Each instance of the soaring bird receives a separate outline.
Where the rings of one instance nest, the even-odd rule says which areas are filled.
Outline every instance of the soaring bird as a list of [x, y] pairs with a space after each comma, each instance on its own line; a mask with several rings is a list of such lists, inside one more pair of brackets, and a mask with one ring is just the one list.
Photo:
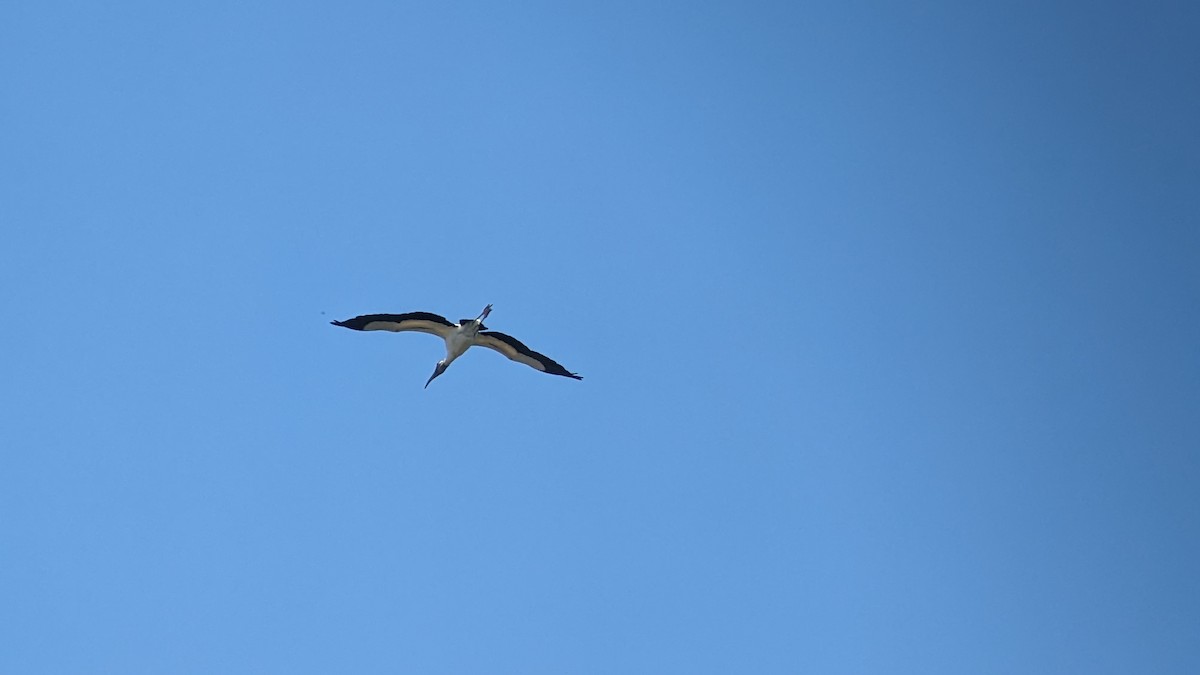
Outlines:
[[432, 375], [425, 385], [426, 389], [432, 381], [446, 371], [449, 365], [471, 347], [477, 345], [497, 351], [510, 359], [546, 373], [581, 380], [581, 376], [570, 372], [550, 358], [529, 348], [517, 339], [503, 333], [487, 330], [482, 321], [491, 313], [492, 305], [488, 304], [476, 319], [461, 319], [456, 325], [441, 316], [426, 312], [413, 312], [402, 314], [376, 314], [362, 315], [343, 321], [330, 321], [334, 325], [361, 331], [385, 330], [395, 332], [414, 331], [427, 333], [441, 337], [445, 341], [446, 357], [438, 362]]

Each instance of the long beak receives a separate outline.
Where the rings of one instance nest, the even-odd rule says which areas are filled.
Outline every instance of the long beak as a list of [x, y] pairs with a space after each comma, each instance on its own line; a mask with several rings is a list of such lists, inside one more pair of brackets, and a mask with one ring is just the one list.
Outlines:
[[446, 370], [447, 366], [441, 362], [438, 362], [433, 373], [429, 379], [426, 383], [425, 388], [427, 388], [432, 381], [440, 375]]

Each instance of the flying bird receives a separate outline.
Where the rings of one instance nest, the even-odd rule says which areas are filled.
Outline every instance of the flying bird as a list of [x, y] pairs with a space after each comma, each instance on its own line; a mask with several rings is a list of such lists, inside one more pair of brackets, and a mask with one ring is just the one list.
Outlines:
[[490, 313], [493, 307], [489, 303], [476, 319], [462, 319], [456, 325], [441, 316], [426, 312], [413, 312], [402, 314], [376, 314], [362, 315], [343, 321], [330, 321], [334, 325], [361, 331], [385, 330], [395, 332], [414, 331], [436, 335], [445, 341], [446, 357], [438, 362], [432, 375], [426, 383], [425, 387], [444, 372], [452, 362], [473, 346], [481, 346], [497, 351], [512, 360], [546, 373], [581, 380], [581, 376], [570, 372], [550, 358], [529, 348], [517, 339], [503, 333], [488, 330], [482, 322]]

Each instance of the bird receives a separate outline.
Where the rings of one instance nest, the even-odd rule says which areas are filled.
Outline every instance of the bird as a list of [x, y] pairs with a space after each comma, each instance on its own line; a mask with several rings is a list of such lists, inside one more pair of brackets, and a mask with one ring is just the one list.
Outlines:
[[554, 360], [529, 348], [517, 339], [506, 334], [489, 330], [482, 322], [492, 311], [492, 304], [488, 304], [475, 319], [461, 319], [456, 325], [440, 315], [427, 312], [412, 312], [401, 314], [370, 314], [357, 316], [343, 321], [330, 321], [333, 325], [360, 331], [385, 330], [395, 332], [414, 331], [436, 335], [445, 341], [446, 357], [436, 363], [434, 372], [426, 383], [425, 388], [435, 379], [445, 372], [449, 365], [473, 346], [483, 346], [498, 352], [510, 359], [546, 373], [582, 380], [580, 375], [568, 371]]

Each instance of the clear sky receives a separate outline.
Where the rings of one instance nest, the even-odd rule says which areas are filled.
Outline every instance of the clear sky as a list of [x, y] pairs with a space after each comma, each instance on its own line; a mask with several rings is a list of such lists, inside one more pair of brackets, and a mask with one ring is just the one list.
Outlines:
[[[1200, 669], [1200, 14], [1195, 3], [1054, 2], [65, 2], [16, 0], [0, 4], [0, 632], [0, 673], [821, 673], [1197, 673]], [[327, 322], [364, 313], [422, 311], [469, 318], [494, 302], [490, 324], [584, 375], [582, 382], [542, 374], [475, 349], [422, 390], [444, 347], [430, 335], [348, 332]]]

